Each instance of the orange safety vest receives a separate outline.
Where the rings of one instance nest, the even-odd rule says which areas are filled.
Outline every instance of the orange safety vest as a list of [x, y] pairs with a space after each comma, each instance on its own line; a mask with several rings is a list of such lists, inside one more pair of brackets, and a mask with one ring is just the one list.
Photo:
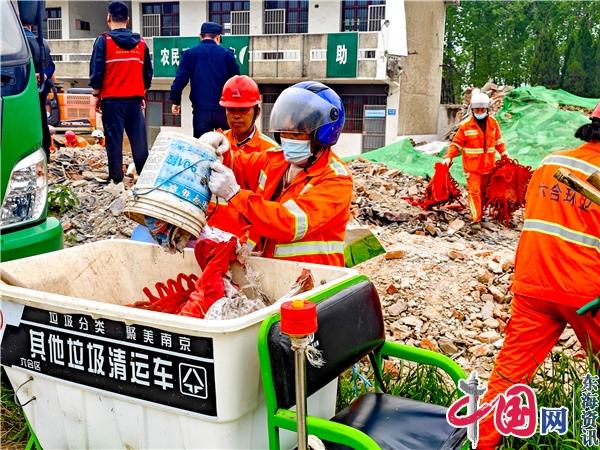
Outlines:
[[475, 118], [472, 116], [462, 122], [453, 140], [448, 149], [446, 156], [451, 159], [462, 153], [462, 158], [464, 171], [485, 174], [489, 173], [493, 170], [495, 163], [495, 152], [498, 151], [501, 155], [505, 150], [505, 144], [501, 137], [500, 129], [496, 119], [488, 115], [487, 118], [485, 138], [482, 130], [477, 123]]
[[516, 255], [514, 280], [511, 290], [520, 295], [556, 302], [578, 308], [600, 295], [600, 207], [558, 181], [553, 177], [558, 168], [563, 167], [582, 179], [586, 179], [594, 172], [600, 170], [600, 143], [587, 143], [575, 149], [555, 152], [543, 159], [538, 169], [534, 172], [527, 191], [524, 224]]
[[247, 155], [239, 153], [233, 155], [234, 171], [241, 185], [251, 186], [257, 184], [256, 193], [244, 188], [229, 201], [251, 225], [249, 244], [255, 244], [265, 257], [338, 266], [344, 266], [344, 246], [346, 226], [350, 218], [350, 208], [353, 192], [352, 176], [344, 163], [329, 149], [322, 153], [315, 163], [306, 170], [299, 173], [279, 195], [275, 193], [289, 166], [280, 147], [263, 152]]
[[[217, 199], [213, 196], [210, 201], [207, 213], [208, 221], [208, 225], [215, 227], [241, 237], [249, 227], [248, 223], [244, 218], [240, 216], [238, 211], [225, 200], [219, 198], [217, 207]], [[230, 168], [233, 168], [232, 155], [241, 152], [245, 154], [249, 154], [257, 152], [262, 152], [274, 147], [278, 147], [278, 144], [255, 128], [254, 132], [247, 140], [240, 143], [235, 142], [232, 131], [227, 129], [224, 133], [230, 144], [230, 151], [225, 154], [223, 164]], [[245, 188], [253, 190], [251, 186], [242, 186]]]

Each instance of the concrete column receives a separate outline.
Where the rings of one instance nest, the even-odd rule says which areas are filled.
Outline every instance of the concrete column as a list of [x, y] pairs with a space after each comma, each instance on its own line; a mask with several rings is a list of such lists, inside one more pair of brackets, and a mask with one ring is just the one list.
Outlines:
[[318, 34], [319, 33], [333, 33], [341, 31], [341, 1], [321, 0], [309, 0], [308, 17], [308, 33]]
[[250, 35], [259, 35], [263, 33], [264, 14], [263, 13], [263, 0], [250, 0]]
[[130, 13], [130, 17], [131, 27], [132, 31], [141, 34], [142, 30], [141, 7], [141, 2], [138, 0], [132, 0], [131, 4]]
[[180, 36], [198, 36], [200, 33], [200, 28], [202, 23], [208, 20], [208, 3], [206, 0], [200, 1], [195, 1], [188, 0], [179, 2], [180, 18]]
[[400, 85], [393, 83], [389, 85], [389, 89], [386, 106], [386, 121], [385, 144], [386, 146], [394, 142], [397, 138], [398, 134], [399, 120], [398, 116], [399, 112], [400, 90]]
[[70, 10], [68, 2], [62, 2], [61, 13], [62, 39], [71, 39], [70, 16]]
[[437, 133], [437, 122], [441, 91], [441, 87], [444, 31], [445, 27], [445, 5], [443, 0], [416, 1], [405, 2], [407, 37], [408, 35], [408, 54], [402, 66], [402, 72], [400, 84], [400, 97], [398, 123], [398, 134], [403, 135], [431, 135]]
[[386, 48], [389, 54], [403, 56], [407, 56], [407, 26], [405, 10], [405, 0], [386, 0], [385, 18], [389, 23], [389, 29], [387, 37]]

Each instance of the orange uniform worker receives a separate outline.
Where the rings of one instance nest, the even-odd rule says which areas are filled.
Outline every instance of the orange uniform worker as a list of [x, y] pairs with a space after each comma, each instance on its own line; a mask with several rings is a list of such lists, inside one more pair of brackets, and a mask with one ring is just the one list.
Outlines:
[[[230, 151], [225, 153], [223, 162], [228, 168], [233, 168], [232, 156], [240, 152], [246, 154], [265, 151], [270, 148], [279, 146], [276, 142], [259, 131], [255, 123], [261, 111], [260, 104], [260, 92], [258, 86], [250, 77], [235, 75], [225, 83], [219, 105], [225, 107], [227, 121], [230, 129], [224, 132], [230, 146]], [[217, 207], [217, 197], [213, 196], [210, 202], [207, 215], [209, 219], [207, 224], [241, 237], [248, 226], [247, 221], [240, 217], [237, 210], [223, 199], [218, 199]]]
[[444, 164], [450, 165], [452, 159], [462, 153], [463, 168], [466, 174], [469, 205], [472, 228], [476, 230], [480, 229], [480, 223], [482, 219], [483, 195], [489, 182], [489, 176], [495, 165], [495, 155], [496, 151], [502, 155], [508, 155], [501, 134], [499, 126], [496, 120], [488, 114], [490, 99], [486, 94], [476, 91], [471, 98], [471, 108], [473, 115], [462, 122], [443, 160]]
[[76, 147], [83, 148], [88, 146], [89, 144], [86, 139], [76, 135], [75, 132], [71, 131], [66, 131], [64, 137], [65, 135], [65, 146], [68, 147]]
[[[285, 89], [280, 95], [273, 106], [270, 125], [282, 147], [247, 155], [239, 152], [233, 155], [234, 171], [219, 162], [213, 163], [209, 187], [214, 194], [227, 200], [250, 224], [250, 236], [256, 247], [266, 257], [339, 266], [344, 266], [344, 250], [345, 230], [350, 217], [349, 209], [352, 197], [352, 177], [344, 164], [333, 152], [330, 147], [337, 142], [344, 124], [344, 109], [340, 98], [332, 89], [318, 82], [306, 81]], [[255, 191], [240, 186], [257, 186]]]
[[[516, 255], [513, 286], [514, 299], [503, 345], [490, 378], [484, 401], [488, 402], [515, 383], [528, 383], [558, 340], [566, 325], [571, 325], [584, 349], [596, 355], [600, 350], [600, 316], [579, 316], [575, 311], [600, 295], [600, 207], [556, 180], [553, 176], [558, 168], [564, 167], [582, 179], [586, 179], [594, 172], [600, 170], [600, 103], [592, 115], [592, 123], [581, 126], [574, 135], [587, 143], [575, 149], [552, 153], [543, 160], [530, 181], [527, 193], [523, 228]], [[492, 448], [500, 443], [501, 436], [494, 428], [492, 414], [481, 423], [479, 449]]]

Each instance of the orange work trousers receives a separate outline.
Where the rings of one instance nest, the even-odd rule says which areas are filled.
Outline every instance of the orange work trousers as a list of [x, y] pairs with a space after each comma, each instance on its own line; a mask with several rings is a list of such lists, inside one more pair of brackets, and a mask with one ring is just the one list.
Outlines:
[[[541, 365], [556, 343], [568, 323], [572, 327], [584, 349], [596, 353], [600, 350], [600, 313], [593, 317], [588, 314], [581, 316], [576, 313], [576, 308], [552, 302], [522, 296], [515, 294], [512, 304], [510, 318], [506, 328], [504, 343], [497, 358], [487, 386], [488, 389], [483, 398], [483, 402], [490, 402], [500, 393], [504, 392], [513, 384], [521, 383], [526, 384], [531, 381], [537, 369]], [[492, 412], [480, 422], [480, 439], [477, 449], [482, 450], [492, 449], [500, 444], [502, 436], [494, 427]]]
[[465, 172], [466, 177], [468, 194], [468, 199], [471, 221], [473, 223], [479, 223], [482, 219], [482, 214], [484, 199], [484, 195], [490, 180], [490, 174], [484, 174], [472, 172]]

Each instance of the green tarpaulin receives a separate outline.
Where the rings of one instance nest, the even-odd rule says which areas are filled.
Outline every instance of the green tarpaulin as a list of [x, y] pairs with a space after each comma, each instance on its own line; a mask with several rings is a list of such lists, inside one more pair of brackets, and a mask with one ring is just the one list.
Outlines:
[[[551, 90], [538, 86], [518, 88], [511, 91], [505, 96], [503, 107], [497, 116], [509, 154], [523, 164], [536, 168], [545, 155], [553, 151], [576, 147], [583, 142], [574, 137], [575, 130], [590, 119], [580, 111], [571, 111], [560, 107], [561, 105], [593, 109], [599, 100], [579, 97], [562, 90]], [[407, 138], [393, 144], [359, 155], [367, 160], [384, 163], [388, 166], [416, 176], [432, 175], [435, 161], [439, 161], [444, 152], [437, 155], [427, 155], [415, 150]], [[461, 157], [456, 157], [450, 173], [462, 184], [466, 183], [462, 168]]]

